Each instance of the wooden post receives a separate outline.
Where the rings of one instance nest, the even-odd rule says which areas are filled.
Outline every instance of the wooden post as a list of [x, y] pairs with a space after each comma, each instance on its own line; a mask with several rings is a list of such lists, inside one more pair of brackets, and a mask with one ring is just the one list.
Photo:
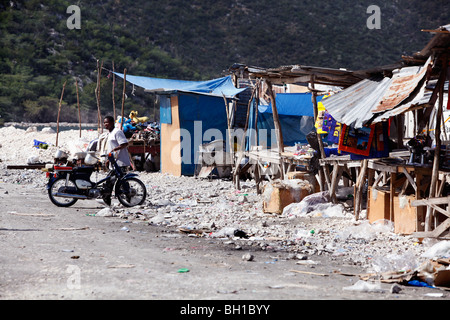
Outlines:
[[259, 90], [258, 82], [251, 95], [247, 108], [246, 121], [244, 131], [244, 133], [241, 140], [240, 147], [240, 153], [236, 163], [234, 165], [233, 179], [236, 189], [240, 190], [240, 164], [243, 157], [245, 146], [246, 137], [248, 128], [250, 112], [251, 105], [256, 91]]
[[357, 179], [357, 182], [355, 188], [355, 201], [354, 208], [355, 220], [359, 220], [360, 213], [361, 211], [362, 195], [362, 191], [364, 184], [365, 179], [368, 166], [368, 159], [364, 159], [362, 162], [362, 167], [359, 175]]
[[67, 81], [65, 81], [63, 85], [62, 91], [59, 104], [57, 120], [57, 127], [56, 144], [55, 142], [56, 147], [58, 147], [58, 143], [59, 129], [59, 122], [61, 110], [62, 101], [66, 84]]
[[124, 108], [125, 98], [126, 80], [126, 75], [127, 69], [125, 67], [124, 71], [123, 84], [122, 104], [121, 113], [121, 130], [123, 130], [124, 114]]
[[276, 131], [277, 140], [278, 148], [279, 152], [284, 152], [284, 147], [283, 138], [281, 130], [281, 127], [278, 114], [275, 95], [272, 89], [272, 83], [268, 80], [266, 80], [267, 88], [268, 92], [272, 105], [272, 110], [274, 122], [274, 126]]
[[77, 81], [75, 81], [77, 97], [77, 103], [79, 119], [79, 131], [80, 139], [82, 134], [81, 121], [81, 113], [80, 108], [79, 97], [78, 82], [76, 78], [75, 80]]
[[[441, 56], [442, 69], [438, 83], [439, 87], [439, 101], [435, 124], [435, 150], [431, 181], [429, 198], [432, 198], [436, 196], [436, 187], [438, 179], [439, 172], [441, 141], [440, 135], [441, 133], [441, 121], [443, 110], [443, 102], [444, 88], [445, 82], [447, 78], [448, 62], [449, 62], [447, 53], [443, 56]], [[434, 210], [428, 205], [427, 210], [425, 225], [425, 232], [431, 231], [434, 226], [433, 225]]]
[[[324, 192], [323, 184], [323, 180], [324, 182], [323, 175], [329, 191], [331, 188], [331, 184], [330, 177], [329, 168], [327, 164], [323, 164], [325, 165], [321, 168], [319, 168], [319, 173], [320, 183], [322, 187], [322, 188]], [[317, 91], [316, 93], [315, 86], [315, 77], [313, 74], [310, 81], [311, 85], [312, 99], [314, 114], [314, 123], [315, 124], [317, 120], [318, 116]], [[323, 143], [321, 135], [317, 133], [317, 138], [320, 151], [319, 159], [325, 159], [326, 157], [324, 150]], [[317, 131], [314, 125], [314, 126], [313, 129]]]
[[268, 80], [266, 80], [267, 88], [268, 92], [272, 105], [272, 111], [274, 123], [276, 134], [278, 148], [278, 152], [280, 159], [280, 166], [279, 170], [281, 171], [280, 174], [281, 180], [284, 180], [284, 174], [283, 165], [281, 162], [281, 153], [284, 152], [284, 148], [283, 137], [277, 109], [276, 102], [276, 98], [274, 93], [272, 89], [272, 83]]
[[234, 151], [232, 138], [231, 127], [231, 119], [230, 112], [228, 104], [228, 101], [225, 95], [223, 93], [224, 104], [225, 102], [225, 108], [227, 116], [227, 135], [229, 142], [228, 148], [229, 146], [230, 150], [232, 165], [233, 167], [234, 161]]
[[103, 133], [102, 119], [101, 112], [101, 102], [100, 104], [101, 98], [101, 73], [103, 66], [103, 60], [100, 67], [98, 70], [98, 91], [97, 93], [98, 97], [97, 102], [98, 100], [98, 123], [100, 132]]
[[115, 73], [114, 60], [112, 63], [113, 72], [113, 76], [112, 93], [113, 110], [114, 121], [115, 119], [116, 121], [116, 113], [115, 98], [114, 94], [115, 94]]

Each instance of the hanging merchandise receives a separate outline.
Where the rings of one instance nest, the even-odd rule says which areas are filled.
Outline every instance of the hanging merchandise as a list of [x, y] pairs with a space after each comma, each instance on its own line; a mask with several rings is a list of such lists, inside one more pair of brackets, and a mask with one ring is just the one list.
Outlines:
[[341, 123], [338, 122], [333, 119], [331, 122], [330, 127], [329, 133], [327, 139], [328, 143], [333, 144], [339, 144], [339, 140], [342, 127]]
[[336, 121], [331, 115], [331, 114], [326, 111], [325, 112], [323, 118], [323, 120], [322, 131], [327, 133], [327, 142], [331, 144], [338, 144], [339, 142], [339, 137], [341, 129], [341, 124]]
[[[318, 113], [315, 126], [318, 134], [327, 134], [328, 132], [329, 131], [324, 131], [323, 127], [324, 127], [325, 114], [327, 113], [323, 104], [321, 100], [317, 105], [318, 109]], [[329, 96], [324, 96], [322, 99], [322, 100], [327, 98]]]
[[[351, 151], [346, 151], [349, 152], [352, 160], [360, 160], [370, 158], [381, 158], [388, 157], [390, 152], [389, 145], [389, 130], [390, 126], [389, 122], [384, 122], [382, 123], [378, 123], [373, 125], [369, 128], [363, 128], [367, 132], [362, 135], [360, 131], [356, 134], [360, 142], [357, 142], [357, 146], [359, 144], [365, 145], [362, 141], [365, 134], [366, 138], [368, 130], [370, 130], [369, 138], [371, 141], [369, 149], [367, 155], [367, 149], [363, 155], [361, 152], [361, 147]], [[341, 147], [341, 143], [339, 146], [339, 151], [344, 151], [345, 147], [344, 145], [350, 143], [342, 141], [342, 150]], [[352, 131], [348, 127], [342, 130], [346, 132]], [[356, 140], [351, 138], [350, 140], [354, 141]], [[348, 147], [347, 150], [351, 150]]]
[[359, 155], [365, 156], [369, 156], [373, 138], [374, 134], [374, 125], [369, 128], [365, 127], [356, 129], [352, 127], [343, 124], [341, 136], [339, 142], [339, 151], [343, 151]]

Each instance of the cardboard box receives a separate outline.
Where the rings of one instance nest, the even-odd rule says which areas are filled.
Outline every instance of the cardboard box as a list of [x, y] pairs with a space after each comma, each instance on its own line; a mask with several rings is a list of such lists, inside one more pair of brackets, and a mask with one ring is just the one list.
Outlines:
[[423, 212], [425, 207], [412, 207], [411, 202], [415, 199], [415, 195], [410, 195], [404, 196], [394, 195], [394, 233], [409, 235], [415, 232], [423, 231], [422, 221], [424, 223], [424, 216]]
[[263, 201], [263, 211], [266, 213], [274, 213], [281, 214], [284, 208], [295, 201], [288, 187], [280, 186], [278, 187], [273, 187], [272, 191], [264, 190], [265, 198], [269, 197]]
[[374, 223], [376, 221], [384, 219], [385, 220], [390, 220], [390, 191], [382, 190], [370, 187], [368, 189], [368, 199], [367, 216], [370, 223]]
[[266, 213], [273, 213], [282, 214], [284, 208], [292, 203], [296, 202], [300, 202], [303, 198], [313, 193], [313, 188], [309, 182], [302, 180], [292, 180], [285, 182], [277, 182], [267, 185], [264, 190], [263, 195], [263, 211]]
[[316, 178], [315, 175], [308, 172], [298, 171], [287, 172], [287, 179], [290, 180], [295, 179], [299, 179], [304, 180], [310, 182], [314, 189], [314, 192], [320, 192], [320, 187], [319, 183]]

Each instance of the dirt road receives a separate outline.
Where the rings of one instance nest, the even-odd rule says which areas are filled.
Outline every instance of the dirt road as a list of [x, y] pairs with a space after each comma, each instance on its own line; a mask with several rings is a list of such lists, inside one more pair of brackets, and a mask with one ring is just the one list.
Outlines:
[[[131, 221], [115, 217], [101, 217], [93, 215], [104, 207], [96, 201], [80, 201], [71, 208], [59, 208], [51, 204], [44, 190], [34, 188], [30, 185], [0, 183], [0, 242], [1, 246], [0, 265], [0, 300], [31, 299], [44, 300], [98, 300], [102, 299], [149, 300], [250, 300], [254, 301], [323, 299], [382, 300], [437, 299], [426, 294], [439, 294], [438, 299], [449, 299], [447, 292], [435, 289], [401, 286], [401, 293], [391, 294], [389, 284], [381, 284], [382, 292], [364, 292], [343, 290], [359, 281], [359, 276], [343, 276], [335, 271], [357, 275], [365, 272], [354, 266], [346, 265], [338, 257], [324, 256], [311, 256], [305, 261], [289, 258], [286, 252], [274, 251], [269, 248], [259, 250], [242, 242], [228, 241], [183, 234], [178, 231], [151, 225], [146, 221], [135, 220]], [[254, 259], [242, 258], [251, 255]]]

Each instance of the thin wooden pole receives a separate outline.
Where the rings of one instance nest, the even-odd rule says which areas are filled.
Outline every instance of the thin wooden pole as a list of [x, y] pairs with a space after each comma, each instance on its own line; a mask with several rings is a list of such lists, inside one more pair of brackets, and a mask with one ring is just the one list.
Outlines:
[[233, 167], [234, 163], [234, 151], [232, 137], [231, 127], [230, 110], [228, 105], [228, 101], [225, 95], [223, 93], [224, 104], [225, 102], [225, 108], [227, 116], [227, 125], [228, 131], [227, 129], [228, 134], [227, 135], [229, 143], [228, 147], [230, 148], [230, 152], [232, 164]]
[[80, 139], [82, 135], [81, 120], [81, 113], [80, 109], [79, 96], [78, 83], [77, 78], [75, 81], [77, 97], [77, 103], [79, 119], [79, 131]]
[[121, 130], [123, 130], [124, 114], [124, 108], [125, 98], [126, 80], [126, 75], [127, 69], [125, 67], [124, 71], [123, 84], [122, 104], [121, 113]]
[[57, 127], [56, 144], [55, 142], [57, 148], [58, 145], [59, 127], [59, 123], [61, 110], [62, 101], [66, 84], [67, 81], [65, 81], [63, 85], [62, 91], [59, 104], [57, 120]]
[[258, 82], [253, 90], [247, 107], [246, 121], [243, 135], [241, 139], [239, 156], [236, 163], [235, 162], [234, 169], [233, 178], [235, 185], [236, 189], [240, 190], [240, 164], [244, 154], [246, 137], [248, 128], [250, 112], [251, 105], [256, 91], [259, 90]]
[[99, 133], [100, 131], [100, 127], [99, 110], [100, 106], [98, 105], [100, 104], [99, 99], [99, 86], [100, 78], [99, 80], [100, 75], [99, 66], [99, 60], [97, 60], [97, 83], [95, 91], [96, 100], [97, 104], [97, 129]]
[[[440, 157], [441, 141], [440, 135], [441, 133], [441, 119], [443, 111], [443, 103], [444, 87], [447, 77], [448, 63], [449, 61], [447, 53], [441, 59], [443, 66], [438, 83], [440, 85], [439, 90], [439, 101], [438, 108], [436, 116], [435, 125], [435, 150], [431, 181], [429, 198], [436, 197], [436, 186], [438, 181]], [[427, 206], [427, 209], [425, 225], [425, 232], [429, 231], [433, 228], [433, 224], [434, 210], [432, 210], [430, 206]]]
[[[272, 89], [272, 83], [268, 80], [266, 80], [267, 88], [270, 98], [272, 105], [272, 111], [273, 115], [274, 125], [276, 132], [277, 141], [278, 147], [278, 152], [281, 160], [281, 153], [284, 152], [284, 148], [283, 137], [277, 109], [276, 100], [275, 95]], [[280, 163], [281, 175], [281, 180], [284, 180], [284, 176], [283, 163]]]
[[112, 93], [113, 110], [114, 119], [116, 120], [116, 114], [115, 97], [115, 73], [114, 60], [112, 63], [113, 72], [113, 76]]
[[281, 127], [278, 114], [275, 95], [272, 89], [272, 83], [268, 80], [266, 80], [266, 83], [269, 96], [271, 101], [272, 107], [272, 111], [273, 115], [274, 125], [276, 132], [277, 141], [279, 152], [284, 152], [284, 147], [283, 138], [281, 130]]
[[102, 133], [103, 133], [102, 119], [101, 112], [101, 74], [103, 66], [103, 60], [98, 71], [98, 122], [101, 134]]
[[[325, 166], [319, 168], [319, 175], [320, 183], [322, 190], [320, 191], [325, 191], [324, 184], [324, 179], [326, 183], [329, 191], [331, 188], [330, 173], [329, 168], [327, 164], [323, 165]], [[317, 95], [315, 87], [315, 77], [316, 76], [312, 75], [310, 80], [312, 96], [313, 109], [314, 113], [314, 125], [316, 122], [319, 115], [318, 110]], [[319, 146], [319, 159], [325, 159], [326, 157], [323, 144], [322, 138], [315, 128], [315, 124], [313, 129], [316, 130], [317, 141]], [[333, 197], [335, 195], [329, 195]]]

